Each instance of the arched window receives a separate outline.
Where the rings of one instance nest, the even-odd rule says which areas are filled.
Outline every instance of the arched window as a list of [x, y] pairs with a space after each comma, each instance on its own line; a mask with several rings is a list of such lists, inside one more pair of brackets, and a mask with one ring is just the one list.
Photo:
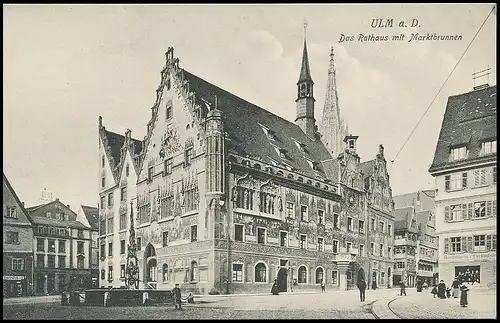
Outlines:
[[198, 279], [198, 265], [196, 261], [192, 261], [191, 264], [191, 275], [190, 280], [193, 281], [197, 281]]
[[324, 277], [324, 273], [323, 268], [319, 267], [316, 270], [316, 284], [319, 284], [323, 282]]
[[163, 264], [162, 268], [163, 280], [164, 282], [168, 282], [169, 278], [168, 268], [168, 264]]
[[267, 282], [267, 269], [265, 264], [263, 263], [258, 263], [255, 267], [255, 282]]
[[105, 278], [105, 270], [103, 269], [101, 269], [101, 280], [104, 280]]
[[307, 283], [307, 270], [305, 266], [300, 266], [298, 270], [298, 283]]

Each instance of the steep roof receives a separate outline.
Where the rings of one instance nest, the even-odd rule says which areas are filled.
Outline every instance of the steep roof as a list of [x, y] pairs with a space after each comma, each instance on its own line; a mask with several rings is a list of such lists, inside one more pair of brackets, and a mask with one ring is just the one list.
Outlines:
[[417, 192], [412, 192], [410, 193], [409, 193], [393, 196], [394, 206], [397, 209], [401, 208], [405, 208], [411, 206], [415, 203], [416, 199]]
[[405, 207], [403, 208], [395, 209], [394, 212], [395, 225], [395, 230], [404, 230], [409, 228], [410, 226], [410, 221], [413, 211], [413, 207]]
[[304, 38], [304, 43], [302, 60], [301, 71], [298, 83], [305, 81], [307, 81], [313, 83], [312, 78], [310, 73], [310, 69], [309, 64], [307, 46], [306, 41]]
[[92, 228], [92, 229], [97, 230], [99, 229], [99, 215], [98, 208], [96, 207], [87, 206], [81, 205], [82, 209], [83, 212], [89, 223]]
[[[11, 185], [6, 176], [4, 172], [3, 174], [3, 179], [4, 183], [7, 187], [7, 188], [11, 193], [19, 207], [23, 213], [25, 218], [31, 223], [33, 223], [33, 222], [29, 216], [28, 213], [27, 209], [23, 206], [23, 204], [19, 198], [17, 194]], [[7, 219], [4, 219], [4, 223], [5, 221]], [[5, 199], [5, 194], [4, 197]], [[4, 206], [5, 208], [5, 203]]]
[[[107, 138], [108, 146], [114, 161], [114, 165], [110, 165], [114, 168], [119, 164], [120, 160], [121, 153], [121, 149], [125, 142], [125, 136], [108, 130], [104, 130], [105, 134]], [[142, 141], [137, 139], [133, 139], [134, 145], [134, 154], [136, 155], [140, 153], [142, 148]]]
[[31, 216], [33, 223], [38, 224], [56, 226], [63, 227], [67, 227], [85, 229], [86, 229], [90, 228], [86, 226], [82, 223], [78, 221], [74, 220], [68, 220], [64, 221], [52, 218], [49, 218], [41, 216]]
[[[325, 177], [331, 180], [336, 181], [336, 162], [323, 162], [333, 158], [320, 140], [314, 140], [306, 136], [299, 126], [268, 111], [244, 100], [208, 82], [189, 72], [184, 70], [185, 79], [189, 81], [190, 88], [196, 95], [196, 99], [201, 106], [206, 106], [205, 102], [213, 106], [217, 95], [217, 109], [221, 110], [224, 121], [225, 129], [230, 139], [228, 149], [242, 156], [252, 156], [265, 162], [270, 163], [272, 159], [279, 163], [285, 163], [306, 175], [316, 178], [318, 176]], [[285, 150], [288, 158], [282, 159], [274, 147]], [[318, 163], [319, 171], [314, 170], [309, 164], [307, 159]], [[270, 139], [263, 126], [272, 132], [275, 139]], [[306, 152], [302, 152], [296, 142], [304, 144]]]
[[429, 223], [429, 216], [431, 215], [432, 211], [430, 210], [427, 210], [423, 211], [419, 211], [415, 213], [416, 219], [419, 226], [422, 232], [423, 233], [427, 232], [427, 226]]
[[[484, 156], [480, 156], [481, 142], [487, 140], [496, 139], [497, 113], [496, 107], [497, 103], [496, 97], [497, 91], [497, 85], [449, 97], [441, 128], [440, 133], [435, 152], [433, 162], [429, 170], [430, 173], [451, 167], [460, 166], [465, 166], [480, 161], [496, 160], [496, 153]], [[456, 161], [449, 161], [450, 148], [467, 145], [468, 153], [467, 158]]]

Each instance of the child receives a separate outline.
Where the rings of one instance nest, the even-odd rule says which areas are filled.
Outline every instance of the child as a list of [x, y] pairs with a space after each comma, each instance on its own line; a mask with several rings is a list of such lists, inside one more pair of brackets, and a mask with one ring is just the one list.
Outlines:
[[447, 298], [450, 298], [451, 296], [451, 289], [452, 288], [448, 287], [446, 289], [446, 294]]
[[434, 285], [432, 290], [431, 293], [433, 294], [433, 298], [435, 298], [437, 294], [437, 287], [438, 286]]

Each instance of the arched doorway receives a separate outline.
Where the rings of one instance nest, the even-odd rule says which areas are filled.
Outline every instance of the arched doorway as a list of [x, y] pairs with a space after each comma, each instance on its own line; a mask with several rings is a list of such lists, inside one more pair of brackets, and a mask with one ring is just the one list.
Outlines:
[[156, 254], [155, 249], [152, 244], [148, 244], [145, 249], [144, 256], [145, 271], [144, 272], [145, 274], [144, 281], [148, 283], [154, 288], [156, 288], [157, 276], [157, 265]]
[[357, 277], [356, 281], [357, 279], [357, 284], [358, 286], [361, 280], [365, 280], [366, 282], [365, 276], [365, 272], [363, 268], [360, 268], [358, 271]]
[[286, 292], [287, 290], [288, 281], [287, 277], [288, 271], [286, 268], [282, 267], [278, 270], [277, 279], [279, 288], [279, 292]]
[[372, 289], [373, 289], [377, 288], [378, 284], [377, 283], [377, 272], [374, 271], [372, 274], [372, 287], [371, 285]]

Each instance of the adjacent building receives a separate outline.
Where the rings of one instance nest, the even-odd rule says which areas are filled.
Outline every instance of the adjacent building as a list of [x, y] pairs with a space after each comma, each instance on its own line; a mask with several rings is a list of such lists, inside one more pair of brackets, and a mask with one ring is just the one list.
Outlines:
[[[386, 230], [392, 231], [392, 197], [382, 147], [371, 168], [363, 172], [355, 147], [357, 137], [346, 134], [340, 121], [335, 124], [335, 134], [342, 134], [342, 151], [330, 150], [323, 142], [314, 117], [314, 83], [311, 76], [306, 41], [304, 40], [302, 64], [297, 87], [295, 124], [234, 95], [181, 68], [172, 47], [166, 53], [166, 61], [145, 137], [141, 142], [132, 138], [129, 130], [124, 136], [106, 130], [99, 117], [100, 211], [100, 286], [124, 287], [130, 234], [135, 236], [141, 285], [145, 288], [170, 289], [178, 282], [183, 290], [201, 294], [218, 293], [268, 292], [276, 278], [282, 291], [316, 289], [324, 282], [332, 289], [354, 288], [360, 278], [373, 277], [381, 286], [387, 286], [392, 264], [389, 249], [393, 243]], [[383, 221], [384, 232], [370, 236], [366, 227], [368, 213]], [[383, 253], [371, 255], [366, 252], [367, 242], [373, 240], [382, 246]], [[335, 91], [333, 56], [331, 52], [328, 91]], [[325, 109], [339, 109], [336, 94], [325, 102]], [[365, 177], [374, 182], [365, 188]]]
[[20, 296], [28, 296], [33, 294], [33, 224], [24, 206], [6, 177], [3, 173], [3, 273], [3, 297]]
[[77, 215], [69, 207], [57, 199], [48, 203], [28, 208], [27, 210], [33, 224], [35, 238], [31, 241], [35, 255], [34, 282], [35, 293], [40, 295], [45, 294], [56, 294], [66, 290], [71, 290], [91, 287], [91, 228], [76, 220]]
[[448, 283], [458, 276], [465, 281], [475, 281], [481, 285], [496, 286], [497, 202], [497, 136], [497, 87], [484, 85], [475, 87], [473, 91], [449, 97], [432, 164], [429, 171], [435, 179], [435, 201], [436, 233], [439, 238], [439, 278]]
[[91, 241], [89, 255], [90, 253], [90, 263], [92, 283], [92, 288], [97, 288], [99, 285], [99, 212], [97, 207], [93, 207], [89, 206], [81, 205], [78, 211], [76, 221], [80, 222], [86, 226], [91, 228], [90, 234], [91, 236]]

